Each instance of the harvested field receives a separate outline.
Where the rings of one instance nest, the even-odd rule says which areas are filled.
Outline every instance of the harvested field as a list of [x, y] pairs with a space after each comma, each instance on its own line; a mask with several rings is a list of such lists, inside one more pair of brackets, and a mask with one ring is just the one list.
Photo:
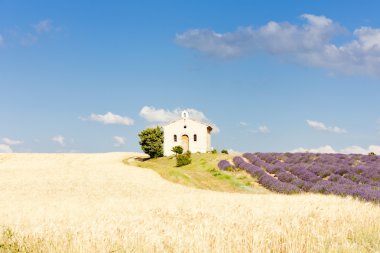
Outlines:
[[168, 182], [151, 170], [124, 165], [122, 161], [138, 154], [128, 153], [107, 153], [103, 154], [0, 154], [0, 226], [3, 231], [0, 237], [0, 251], [55, 252], [230, 252], [380, 252], [380, 206], [370, 203], [366, 203], [350, 198], [312, 194], [284, 195], [272, 193], [264, 194], [250, 194], [219, 192], [191, 188]]

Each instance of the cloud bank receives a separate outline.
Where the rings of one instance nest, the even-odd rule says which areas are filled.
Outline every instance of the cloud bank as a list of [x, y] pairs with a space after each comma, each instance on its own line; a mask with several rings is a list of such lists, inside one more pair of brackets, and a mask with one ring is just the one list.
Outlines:
[[0, 153], [12, 153], [13, 151], [9, 145], [4, 144], [0, 144]]
[[365, 155], [373, 151], [376, 155], [380, 155], [380, 146], [375, 145], [371, 145], [367, 148], [365, 148], [358, 146], [351, 146], [337, 151], [332, 147], [330, 145], [326, 145], [321, 147], [312, 149], [298, 148], [291, 151], [289, 152], [296, 153], [300, 152], [319, 153], [329, 153], [354, 154], [363, 154]]
[[302, 147], [295, 149], [289, 152], [296, 153], [303, 153], [307, 152], [312, 153], [336, 153], [336, 152], [330, 145], [326, 145], [318, 148], [306, 149]]
[[144, 106], [140, 111], [139, 115], [143, 118], [149, 122], [161, 124], [164, 124], [181, 118], [181, 112], [184, 110], [188, 111], [189, 113], [190, 118], [199, 121], [209, 124], [213, 127], [213, 132], [216, 133], [220, 132], [220, 129], [207, 118], [204, 113], [195, 109], [191, 108], [184, 109], [178, 108], [171, 111], [166, 109], [156, 109], [155, 107], [149, 106]]
[[18, 145], [23, 143], [22, 141], [18, 140], [13, 140], [9, 138], [5, 137], [3, 138], [2, 139], [3, 143], [5, 143], [5, 144], [10, 146], [14, 145]]
[[341, 72], [349, 74], [367, 74], [380, 76], [380, 29], [369, 27], [360, 27], [354, 30], [351, 34], [352, 39], [340, 44], [332, 42], [335, 38], [348, 31], [336, 22], [324, 16], [319, 16], [311, 14], [304, 14], [300, 17], [305, 21], [301, 25], [282, 22], [271, 21], [260, 27], [255, 28], [250, 26], [246, 27], [240, 27], [236, 30], [232, 32], [221, 33], [208, 29], [192, 29], [176, 35], [176, 42], [180, 45], [184, 47], [196, 50], [212, 57], [226, 59], [250, 55], [260, 51], [274, 56], [283, 58], [311, 66], [319, 67], [333, 71]]

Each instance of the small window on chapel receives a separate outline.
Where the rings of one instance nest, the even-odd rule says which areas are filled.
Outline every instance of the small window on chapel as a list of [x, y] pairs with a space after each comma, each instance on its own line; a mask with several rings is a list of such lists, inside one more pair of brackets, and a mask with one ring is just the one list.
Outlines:
[[174, 135], [174, 142], [177, 142], [177, 135]]
[[195, 142], [197, 141], [197, 135], [195, 133], [193, 137]]
[[184, 125], [184, 129], [188, 128], [186, 127], [188, 126]]

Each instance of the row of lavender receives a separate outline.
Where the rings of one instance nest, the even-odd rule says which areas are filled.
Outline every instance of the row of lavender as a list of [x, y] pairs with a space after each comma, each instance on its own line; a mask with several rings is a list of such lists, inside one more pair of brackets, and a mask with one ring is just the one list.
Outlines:
[[[242, 155], [246, 160], [241, 157], [235, 157], [233, 160], [235, 166], [245, 170], [254, 177], [258, 178], [259, 183], [270, 190], [282, 193], [312, 192], [345, 196], [349, 195], [369, 201], [380, 202], [380, 156], [362, 155], [324, 154], [298, 153], [246, 153]], [[219, 163], [219, 168], [223, 170], [229, 167], [233, 167], [229, 162], [224, 160]]]

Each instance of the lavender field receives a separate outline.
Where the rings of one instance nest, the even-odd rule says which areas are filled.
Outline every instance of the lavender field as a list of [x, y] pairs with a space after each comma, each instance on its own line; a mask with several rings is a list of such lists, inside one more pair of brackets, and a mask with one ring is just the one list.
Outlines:
[[336, 154], [293, 153], [245, 153], [242, 158], [238, 156], [233, 158], [233, 164], [226, 160], [220, 161], [218, 165], [221, 170], [225, 170], [229, 168], [236, 168], [243, 169], [258, 180], [260, 184], [271, 191], [288, 194], [306, 192], [328, 194], [332, 194], [342, 196], [352, 196], [367, 201], [380, 203], [380, 156], [372, 155], [360, 155], [354, 154], [350, 155]]

